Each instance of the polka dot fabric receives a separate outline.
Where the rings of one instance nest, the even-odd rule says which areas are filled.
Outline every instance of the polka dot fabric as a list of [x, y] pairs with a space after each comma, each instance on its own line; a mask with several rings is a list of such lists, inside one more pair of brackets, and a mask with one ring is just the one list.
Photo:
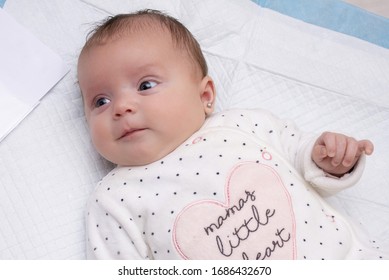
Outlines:
[[346, 180], [329, 178], [313, 164], [307, 162], [313, 140], [295, 128], [293, 123], [276, 119], [267, 112], [259, 110], [232, 110], [216, 114], [208, 119], [203, 127], [173, 152], [164, 158], [147, 166], [129, 167], [117, 167], [100, 181], [88, 205], [88, 257], [100, 259], [342, 259], [385, 258], [372, 244], [358, 237], [358, 233], [350, 223], [329, 206], [304, 178], [305, 174], [317, 174], [322, 177], [318, 182], [328, 182], [342, 189], [359, 178], [363, 166], [359, 165]]

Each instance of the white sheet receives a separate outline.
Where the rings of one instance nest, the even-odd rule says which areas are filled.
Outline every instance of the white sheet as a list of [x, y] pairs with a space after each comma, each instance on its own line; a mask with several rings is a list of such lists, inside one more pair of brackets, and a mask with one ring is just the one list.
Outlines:
[[359, 138], [370, 138], [376, 145], [375, 154], [369, 158], [364, 177], [354, 188], [345, 191], [329, 200], [342, 211], [364, 225], [370, 237], [381, 241], [381, 247], [389, 249], [389, 143], [389, 50], [340, 34], [295, 20], [260, 7], [249, 1], [230, 1], [226, 0], [204, 1], [113, 0], [109, 1], [97, 0], [80, 1], [43, 0], [39, 1], [19, 0], [7, 0], [5, 9], [64, 59], [72, 68], [71, 72], [44, 98], [38, 108], [0, 144], [0, 259], [85, 259], [84, 220], [85, 201], [96, 183], [112, 166], [98, 156], [91, 145], [82, 109], [82, 102], [76, 82], [76, 60], [92, 22], [99, 21], [111, 13], [126, 12], [148, 7], [162, 9], [179, 18], [198, 38], [208, 59], [210, 71], [216, 82], [218, 91], [217, 110], [235, 107], [264, 107], [283, 117], [293, 119], [301, 128], [310, 131], [335, 130], [351, 134]]
[[19, 24], [2, 9], [0, 9], [0, 39], [1, 43], [0, 48], [0, 97], [1, 101], [0, 108], [0, 141], [18, 124], [22, 121], [24, 117], [34, 109], [41, 99], [66, 73], [67, 69], [59, 56], [38, 40], [29, 32]]

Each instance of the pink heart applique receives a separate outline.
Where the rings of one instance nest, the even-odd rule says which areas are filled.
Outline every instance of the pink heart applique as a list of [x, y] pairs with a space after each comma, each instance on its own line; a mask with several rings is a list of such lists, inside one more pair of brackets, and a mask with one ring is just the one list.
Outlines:
[[290, 196], [278, 175], [273, 168], [262, 164], [248, 162], [236, 166], [229, 175], [225, 187], [225, 196], [227, 201], [223, 203], [215, 200], [205, 200], [194, 202], [183, 209], [175, 221], [173, 239], [176, 249], [184, 259], [296, 259], [295, 220]]

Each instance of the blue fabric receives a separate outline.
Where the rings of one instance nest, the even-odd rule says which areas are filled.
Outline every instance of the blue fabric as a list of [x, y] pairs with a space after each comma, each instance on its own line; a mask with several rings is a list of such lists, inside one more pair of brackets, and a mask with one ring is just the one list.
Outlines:
[[373, 14], [362, 9], [339, 0], [255, 0], [251, 0], [263, 7], [269, 8], [284, 14], [304, 21], [313, 24], [356, 37], [389, 49], [389, 19]]
[[0, 0], [0, 7], [3, 7], [6, 0]]

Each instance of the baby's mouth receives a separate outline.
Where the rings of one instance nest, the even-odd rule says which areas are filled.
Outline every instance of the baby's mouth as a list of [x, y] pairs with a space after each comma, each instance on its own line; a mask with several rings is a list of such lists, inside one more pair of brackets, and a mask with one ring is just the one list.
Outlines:
[[119, 140], [129, 138], [131, 138], [140, 133], [146, 130], [146, 128], [141, 128], [139, 129], [135, 129], [125, 130], [122, 135], [117, 139]]

